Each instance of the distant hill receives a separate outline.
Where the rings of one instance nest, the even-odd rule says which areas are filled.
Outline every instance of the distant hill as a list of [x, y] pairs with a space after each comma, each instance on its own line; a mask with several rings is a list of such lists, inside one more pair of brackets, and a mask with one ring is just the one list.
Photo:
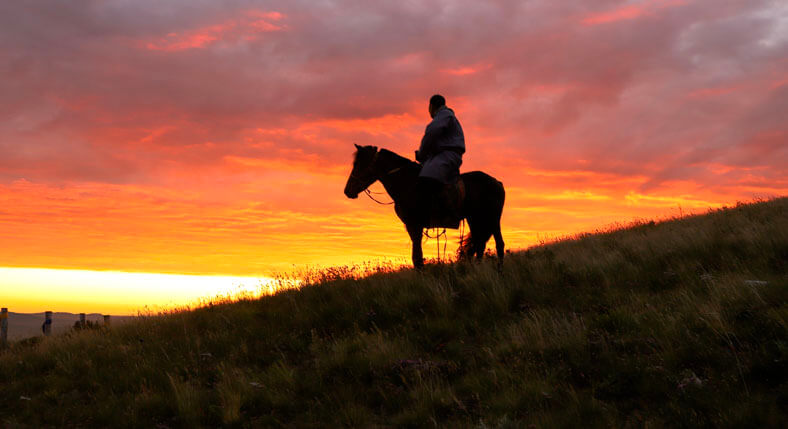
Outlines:
[[642, 222], [625, 229], [597, 232], [507, 255], [501, 274], [493, 262], [428, 265], [422, 272], [404, 269], [355, 278], [352, 270], [335, 267], [300, 287], [271, 296], [136, 319], [118, 327], [17, 342], [0, 357], [0, 427], [448, 427], [452, 428], [637, 427], [788, 428], [788, 197], [661, 222]]
[[[18, 340], [39, 335], [42, 335], [42, 325], [45, 319], [45, 313], [17, 313], [8, 311], [8, 334], [9, 340]], [[72, 328], [75, 322], [79, 320], [79, 315], [65, 312], [54, 312], [52, 319], [52, 334], [59, 334], [67, 331]], [[98, 323], [103, 325], [103, 315], [95, 313], [86, 314], [86, 320]], [[132, 319], [132, 316], [111, 316], [111, 324], [122, 323]]]

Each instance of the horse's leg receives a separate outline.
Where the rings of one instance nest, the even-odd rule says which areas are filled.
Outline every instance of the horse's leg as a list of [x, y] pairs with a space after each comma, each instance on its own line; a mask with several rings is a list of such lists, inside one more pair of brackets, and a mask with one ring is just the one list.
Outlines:
[[474, 236], [474, 241], [473, 245], [475, 250], [473, 250], [476, 255], [477, 260], [481, 260], [483, 258], [486, 247], [487, 242], [492, 234], [487, 230], [478, 235]]
[[504, 242], [502, 237], [500, 225], [500, 220], [494, 230], [493, 235], [495, 240], [496, 246], [496, 251], [498, 258], [499, 272], [501, 269], [503, 264], [504, 256]]
[[472, 260], [475, 256], [477, 260], [481, 260], [483, 258], [486, 245], [492, 234], [490, 226], [485, 218], [481, 216], [468, 217], [469, 233], [469, 242], [467, 255], [468, 260]]
[[464, 256], [468, 261], [472, 261], [474, 257], [476, 250], [476, 239], [475, 237], [478, 233], [477, 228], [476, 217], [471, 216], [467, 217], [468, 228], [469, 232], [467, 237], [465, 237], [466, 243], [463, 243], [463, 252]]
[[406, 226], [407, 230], [410, 237], [412, 241], [412, 258], [413, 264], [415, 269], [421, 269], [424, 265], [422, 249], [422, 235], [423, 229], [419, 226]]

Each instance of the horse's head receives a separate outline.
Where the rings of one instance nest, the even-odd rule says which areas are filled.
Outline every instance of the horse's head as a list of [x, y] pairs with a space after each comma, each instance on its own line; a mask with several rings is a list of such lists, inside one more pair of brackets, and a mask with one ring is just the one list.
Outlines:
[[373, 183], [378, 180], [378, 176], [375, 164], [378, 152], [378, 148], [374, 146], [360, 146], [356, 144], [355, 146], [357, 150], [354, 157], [353, 167], [346, 184], [344, 192], [348, 198], [357, 198], [359, 193], [365, 190]]

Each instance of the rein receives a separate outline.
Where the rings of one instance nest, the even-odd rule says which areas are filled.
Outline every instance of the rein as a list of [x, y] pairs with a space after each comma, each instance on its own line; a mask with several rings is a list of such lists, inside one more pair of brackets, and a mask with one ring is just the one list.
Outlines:
[[[372, 197], [372, 194], [384, 194], [383, 192], [377, 193], [370, 191], [368, 188], [364, 190], [365, 194], [372, 200], [377, 203], [381, 205], [391, 205], [395, 203], [395, 201], [387, 202], [382, 202]], [[384, 175], [385, 176], [392, 174], [400, 170], [401, 166], [391, 170]]]
[[365, 189], [364, 191], [367, 196], [373, 201], [381, 205], [390, 205], [395, 203], [394, 201], [388, 202], [382, 202], [376, 199], [372, 196], [372, 192], [368, 189]]

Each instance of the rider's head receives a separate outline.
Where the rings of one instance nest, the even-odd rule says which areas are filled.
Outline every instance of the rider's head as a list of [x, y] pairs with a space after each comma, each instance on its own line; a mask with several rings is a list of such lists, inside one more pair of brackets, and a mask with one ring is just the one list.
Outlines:
[[441, 107], [445, 106], [446, 102], [445, 99], [442, 95], [436, 94], [430, 98], [428, 110], [431, 117], [434, 117], [437, 110]]

